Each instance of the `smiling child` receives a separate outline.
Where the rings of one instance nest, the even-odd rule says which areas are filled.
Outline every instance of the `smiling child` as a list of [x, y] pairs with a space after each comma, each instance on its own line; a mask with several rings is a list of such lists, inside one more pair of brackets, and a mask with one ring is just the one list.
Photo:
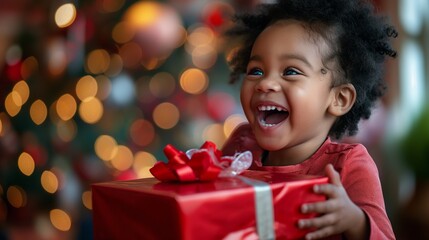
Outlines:
[[351, 0], [282, 0], [275, 4], [260, 5], [254, 13], [248, 13], [237, 16], [236, 25], [229, 34], [243, 38], [242, 46], [230, 61], [232, 82], [242, 78], [240, 100], [248, 123], [237, 128], [223, 146], [224, 155], [232, 155], [237, 151], [252, 150], [255, 157], [252, 168], [256, 170], [313, 175], [328, 175], [330, 184], [316, 185], [313, 191], [327, 196], [327, 201], [302, 205], [302, 212], [318, 212], [321, 216], [311, 219], [303, 219], [298, 222], [300, 228], [314, 227], [318, 229], [306, 235], [306, 239], [317, 239], [329, 237], [329, 239], [395, 239], [394, 233], [385, 210], [383, 195], [376, 165], [363, 145], [338, 143], [330, 139], [356, 134], [359, 120], [368, 118], [375, 103], [383, 94], [385, 87], [383, 80], [383, 67], [385, 56], [395, 57], [396, 53], [389, 44], [389, 39], [398, 33], [381, 17], [376, 15], [372, 6], [364, 1]]

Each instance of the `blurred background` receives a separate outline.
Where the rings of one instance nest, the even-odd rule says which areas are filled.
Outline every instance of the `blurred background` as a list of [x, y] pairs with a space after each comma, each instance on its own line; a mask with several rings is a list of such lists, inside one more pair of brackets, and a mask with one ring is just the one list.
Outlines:
[[[252, 8], [264, 0], [175, 0], [153, 1], [103, 0], [74, 1], [30, 0], [0, 0], [0, 239], [92, 239], [91, 183], [150, 177], [149, 169], [158, 160], [164, 160], [163, 147], [170, 143], [183, 150], [199, 147], [205, 140], [210, 140], [221, 146], [234, 128], [245, 120], [239, 102], [239, 84], [229, 85], [227, 58], [235, 48], [222, 37], [222, 32], [231, 25], [230, 18], [236, 12]], [[429, 219], [429, 114], [428, 106], [429, 46], [429, 0], [372, 0], [380, 13], [387, 14], [400, 33], [393, 43], [399, 54], [397, 58], [386, 62], [386, 80], [389, 86], [387, 94], [378, 104], [370, 120], [361, 122], [359, 134], [343, 141], [364, 143], [378, 165], [385, 196], [387, 210], [398, 239], [428, 239]]]

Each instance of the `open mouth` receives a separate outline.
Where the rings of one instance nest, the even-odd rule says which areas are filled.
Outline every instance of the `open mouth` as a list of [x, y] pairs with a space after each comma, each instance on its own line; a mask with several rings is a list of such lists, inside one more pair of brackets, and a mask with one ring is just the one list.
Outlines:
[[286, 120], [289, 116], [289, 111], [283, 108], [276, 106], [259, 106], [258, 109], [258, 117], [260, 124], [264, 127], [272, 127]]

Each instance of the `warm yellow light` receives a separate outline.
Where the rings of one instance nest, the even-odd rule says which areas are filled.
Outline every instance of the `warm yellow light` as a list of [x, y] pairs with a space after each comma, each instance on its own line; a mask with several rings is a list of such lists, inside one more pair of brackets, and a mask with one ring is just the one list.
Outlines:
[[30, 176], [33, 172], [35, 168], [35, 164], [34, 160], [31, 155], [25, 152], [22, 152], [19, 157], [18, 160], [18, 167], [23, 174], [27, 176]]
[[209, 125], [204, 129], [203, 134], [203, 139], [206, 141], [210, 141], [214, 142], [217, 146], [222, 146], [224, 143], [226, 138], [225, 137], [223, 130], [223, 126], [220, 124], [216, 124], [218, 123]]
[[228, 138], [236, 127], [241, 124], [247, 122], [247, 121], [244, 115], [240, 114], [236, 114], [229, 116], [224, 122], [223, 131], [226, 137], [227, 138]]
[[204, 46], [199, 46], [195, 48], [192, 52], [192, 61], [195, 66], [202, 69], [207, 69], [213, 67], [217, 60], [217, 53], [215, 49], [209, 45], [202, 45]]
[[105, 161], [109, 161], [110, 160], [116, 155], [118, 150], [117, 145], [118, 147], [116, 140], [112, 137], [108, 135], [100, 135], [96, 140], [94, 145], [95, 151], [98, 157], [103, 160]]
[[13, 91], [7, 95], [5, 101], [5, 108], [7, 113], [12, 117], [16, 116], [20, 111], [21, 109], [22, 103], [20, 95], [17, 92]]
[[74, 120], [72, 119], [71, 119], [67, 121], [58, 121], [57, 124], [56, 124], [58, 137], [63, 141], [65, 142], [69, 142], [73, 140], [76, 137], [77, 133], [77, 126]]
[[100, 74], [105, 72], [108, 70], [110, 63], [110, 56], [109, 54], [106, 50], [102, 49], [97, 49], [92, 51], [88, 54], [87, 61], [87, 69], [90, 73], [95, 74]]
[[124, 171], [128, 169], [132, 166], [133, 162], [133, 154], [131, 150], [127, 147], [123, 145], [118, 145], [117, 149], [117, 153], [113, 158], [111, 161], [113, 167], [120, 171]]
[[149, 70], [153, 70], [159, 67], [163, 62], [163, 60], [155, 57], [147, 59], [142, 59], [141, 64], [145, 69]]
[[157, 20], [160, 15], [161, 10], [161, 6], [160, 4], [156, 2], [145, 1], [141, 1], [134, 4], [130, 7], [128, 9], [124, 17], [127, 22], [132, 26], [137, 28], [142, 27], [146, 27], [151, 25]]
[[133, 168], [139, 178], [142, 178], [153, 177], [149, 170], [157, 161], [156, 159], [151, 153], [143, 151], [139, 151], [141, 152], [136, 153], [134, 159]]
[[110, 64], [108, 69], [105, 74], [110, 77], [113, 77], [118, 75], [122, 72], [123, 68], [123, 62], [122, 57], [118, 54], [111, 54], [110, 59]]
[[75, 88], [77, 97], [82, 101], [86, 99], [87, 98], [96, 96], [98, 90], [98, 86], [97, 82], [92, 76], [88, 75], [86, 75], [79, 79], [79, 81], [77, 83]]
[[55, 23], [56, 23], [58, 27], [63, 28], [70, 26], [74, 21], [76, 17], [76, 10], [75, 6], [71, 3], [67, 3], [62, 5], [56, 10], [55, 15]]
[[201, 26], [203, 27], [198, 27], [193, 30], [192, 31], [189, 35], [187, 40], [189, 44], [190, 44], [195, 47], [203, 45], [208, 45], [212, 44], [215, 38], [214, 32], [213, 32], [210, 28], [206, 27]]
[[177, 107], [173, 104], [168, 102], [165, 102], [160, 104], [154, 109], [153, 114], [153, 119], [156, 125], [161, 128], [164, 129], [170, 129], [174, 127], [178, 122], [180, 117], [180, 113]]
[[170, 96], [174, 91], [175, 89], [175, 81], [174, 77], [170, 74], [165, 72], [161, 72], [156, 74], [151, 78], [151, 79], [149, 83], [149, 88], [152, 94], [157, 97], [162, 98]]
[[7, 199], [12, 206], [16, 208], [20, 208], [26, 206], [27, 202], [27, 195], [23, 189], [21, 187], [17, 186], [10, 186], [7, 190], [6, 195]]
[[39, 99], [34, 102], [33, 103], [30, 108], [30, 117], [35, 124], [38, 125], [42, 124], [46, 119], [47, 117], [48, 112], [47, 111], [47, 107], [43, 101]]
[[58, 209], [54, 209], [50, 211], [50, 220], [53, 226], [57, 229], [61, 231], [69, 231], [71, 227], [71, 223], [72, 224], [70, 216], [65, 211]]
[[41, 184], [45, 191], [46, 191], [49, 193], [55, 193], [58, 189], [59, 184], [57, 176], [52, 172], [48, 170], [46, 170], [42, 173], [41, 178]]
[[94, 97], [89, 97], [82, 101], [79, 107], [79, 114], [82, 120], [87, 123], [92, 124], [96, 123], [100, 120], [103, 115], [104, 110], [103, 105], [100, 100]]
[[57, 100], [56, 105], [56, 110], [59, 117], [64, 121], [70, 120], [75, 114], [77, 109], [77, 105], [75, 100], [73, 96], [69, 94], [64, 94]]
[[[30, 91], [28, 84], [23, 80], [21, 80], [14, 85], [13, 90], [15, 92], [19, 95], [19, 99], [17, 103], [17, 105], [23, 105], [26, 103], [29, 97]], [[19, 101], [19, 104], [18, 103]]]
[[123, 44], [128, 42], [132, 40], [135, 34], [135, 30], [126, 22], [120, 22], [114, 26], [112, 33], [112, 38], [118, 43]]
[[82, 202], [85, 207], [90, 210], [92, 210], [92, 192], [90, 191], [84, 191], [82, 194]]
[[199, 94], [203, 92], [207, 89], [208, 85], [208, 77], [205, 72], [199, 69], [195, 68], [191, 68], [183, 72], [180, 78], [180, 84], [182, 89], [186, 92], [192, 94]]

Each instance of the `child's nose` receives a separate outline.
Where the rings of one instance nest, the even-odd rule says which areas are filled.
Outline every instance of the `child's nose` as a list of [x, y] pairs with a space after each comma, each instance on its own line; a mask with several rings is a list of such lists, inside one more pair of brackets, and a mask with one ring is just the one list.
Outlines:
[[256, 90], [260, 92], [276, 92], [281, 90], [281, 87], [277, 81], [271, 77], [267, 77], [265, 78], [260, 80], [256, 86]]

